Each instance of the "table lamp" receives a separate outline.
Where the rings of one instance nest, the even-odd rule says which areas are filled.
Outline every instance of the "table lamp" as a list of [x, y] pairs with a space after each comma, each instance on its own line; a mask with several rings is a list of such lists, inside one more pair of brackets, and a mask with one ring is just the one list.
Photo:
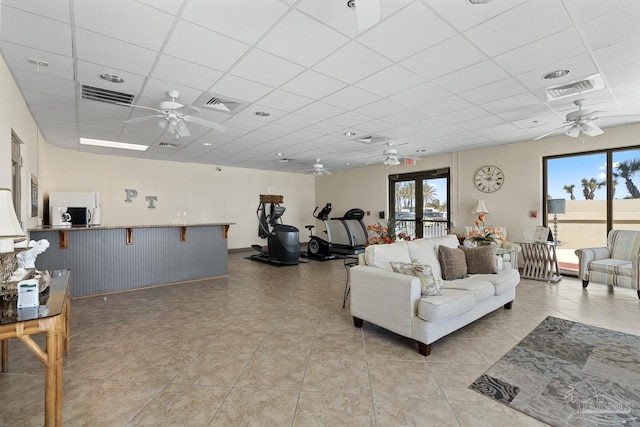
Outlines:
[[561, 242], [558, 240], [557, 221], [557, 214], [565, 214], [565, 199], [548, 199], [547, 202], [547, 214], [554, 214], [554, 220], [553, 218], [554, 228], [554, 242], [557, 244]]
[[475, 209], [470, 212], [473, 213], [479, 214], [483, 213], [490, 213], [490, 212], [486, 206], [484, 201], [483, 200], [479, 200]]
[[14, 242], [25, 238], [25, 235], [21, 227], [16, 215], [11, 194], [11, 190], [7, 188], [0, 188], [0, 253], [8, 253], [14, 251]]

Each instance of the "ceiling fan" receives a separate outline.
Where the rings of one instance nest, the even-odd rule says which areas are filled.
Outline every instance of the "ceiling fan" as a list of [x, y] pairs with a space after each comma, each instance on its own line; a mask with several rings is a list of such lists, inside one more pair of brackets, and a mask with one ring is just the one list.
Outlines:
[[308, 169], [301, 172], [304, 172], [310, 174], [312, 174], [318, 178], [323, 175], [330, 175], [333, 173], [328, 170], [324, 168], [323, 164], [320, 163], [320, 159], [316, 159], [316, 163], [314, 164], [312, 169]]
[[564, 125], [551, 131], [537, 137], [533, 140], [538, 140], [550, 135], [562, 129], [566, 128], [565, 135], [575, 138], [582, 135], [586, 135], [592, 137], [605, 133], [597, 124], [602, 119], [614, 119], [626, 117], [630, 118], [635, 117], [640, 121], [640, 116], [602, 116], [603, 112], [599, 111], [584, 111], [582, 108], [587, 99], [577, 99], [572, 102], [578, 107], [578, 111], [573, 111], [567, 114]]
[[[382, 155], [383, 159], [382, 164], [388, 167], [391, 166], [395, 166], [400, 164], [400, 159], [409, 159], [418, 160], [412, 157], [406, 156], [400, 156], [398, 150], [394, 147], [394, 143], [391, 141], [386, 143], [387, 148], [383, 150]], [[401, 146], [409, 143], [404, 143], [396, 146]], [[379, 156], [373, 156], [376, 157], [381, 157]]]
[[355, 9], [357, 18], [357, 24], [359, 31], [370, 27], [378, 23], [381, 18], [381, 8], [380, 4], [381, 0], [348, 0], [347, 5], [350, 9]]
[[155, 111], [157, 114], [126, 120], [123, 123], [135, 123], [155, 118], [160, 118], [158, 125], [171, 134], [181, 137], [187, 137], [191, 135], [187, 127], [185, 122], [189, 122], [216, 130], [220, 132], [224, 132], [226, 127], [217, 123], [191, 116], [179, 111], [183, 108], [187, 107], [197, 112], [201, 111], [193, 106], [186, 106], [175, 101], [179, 96], [179, 92], [172, 90], [167, 92], [168, 96], [172, 99], [169, 101], [161, 101], [159, 109], [139, 105], [119, 103], [121, 105]]

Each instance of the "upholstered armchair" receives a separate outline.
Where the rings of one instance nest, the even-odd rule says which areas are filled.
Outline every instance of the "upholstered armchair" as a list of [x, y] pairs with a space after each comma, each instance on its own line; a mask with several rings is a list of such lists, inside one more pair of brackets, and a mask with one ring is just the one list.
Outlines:
[[[492, 237], [493, 243], [497, 248], [501, 248], [507, 250], [514, 250], [517, 255], [520, 253], [521, 249], [518, 244], [507, 240], [507, 232], [506, 227], [496, 226], [484, 226], [484, 231], [489, 233]], [[476, 232], [476, 227], [466, 227], [466, 237], [463, 244], [467, 247], [472, 247], [477, 245], [471, 238]], [[509, 254], [501, 255], [503, 266], [498, 266], [499, 270], [506, 268], [510, 268], [514, 261], [509, 258]]]
[[579, 248], [575, 252], [579, 259], [579, 276], [582, 280], [583, 288], [587, 287], [590, 281], [620, 287], [635, 289], [640, 299], [640, 278], [639, 274], [640, 258], [640, 231], [628, 230], [611, 230], [608, 235], [606, 247]]

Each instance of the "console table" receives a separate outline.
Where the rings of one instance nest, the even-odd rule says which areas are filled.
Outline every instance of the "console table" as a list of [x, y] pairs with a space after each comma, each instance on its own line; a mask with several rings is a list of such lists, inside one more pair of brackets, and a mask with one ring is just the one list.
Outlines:
[[[44, 395], [45, 403], [44, 426], [62, 426], [63, 356], [70, 353], [70, 331], [69, 327], [70, 313], [70, 275], [69, 270], [51, 272], [50, 288], [41, 295], [40, 308], [17, 308], [17, 299], [0, 302], [0, 327], [1, 371], [6, 372], [9, 366], [9, 352], [8, 339], [16, 338], [26, 345], [45, 366], [45, 390]], [[33, 340], [31, 335], [46, 333], [46, 350], [44, 350]]]
[[522, 241], [518, 243], [522, 249], [523, 258], [524, 262], [522, 278], [545, 281], [555, 283], [561, 280], [559, 272], [556, 249], [561, 243], [534, 241]]

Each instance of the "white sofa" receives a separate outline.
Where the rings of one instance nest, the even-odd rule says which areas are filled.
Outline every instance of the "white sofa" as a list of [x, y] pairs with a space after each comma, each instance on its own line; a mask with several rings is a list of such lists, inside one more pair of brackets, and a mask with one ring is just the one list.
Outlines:
[[392, 272], [390, 261], [409, 262], [417, 260], [424, 264], [430, 265], [434, 274], [441, 276], [442, 271], [438, 259], [438, 246], [443, 245], [450, 248], [457, 248], [459, 243], [455, 234], [442, 237], [422, 239], [406, 242], [402, 241], [387, 245], [370, 245], [360, 256], [358, 265], [350, 268], [351, 312], [356, 327], [362, 327], [364, 320], [400, 335], [414, 339], [417, 343], [419, 352], [426, 357], [430, 354], [432, 343], [500, 307], [510, 309], [516, 293], [516, 287], [521, 279], [516, 269], [506, 269], [494, 274], [477, 274], [454, 280], [445, 280], [439, 295], [422, 297], [419, 277]]

